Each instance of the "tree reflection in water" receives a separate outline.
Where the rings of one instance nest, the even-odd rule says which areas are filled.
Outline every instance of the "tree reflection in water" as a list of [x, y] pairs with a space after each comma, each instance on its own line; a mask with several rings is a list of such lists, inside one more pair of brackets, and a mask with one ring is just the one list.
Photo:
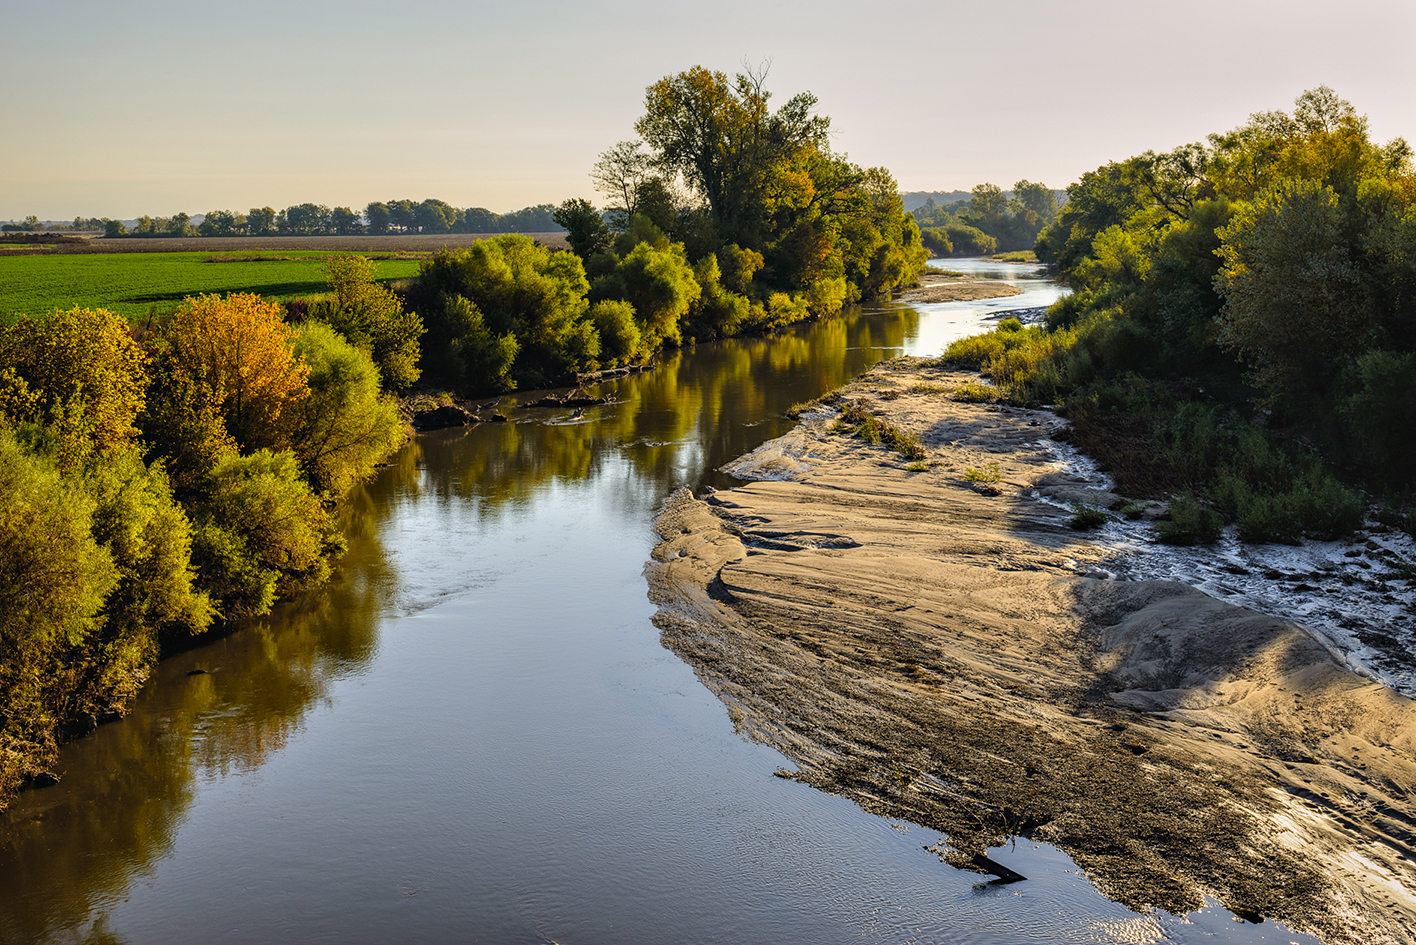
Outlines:
[[589, 388], [616, 401], [572, 419], [569, 411], [515, 408], [534, 393], [505, 398], [500, 407], [513, 421], [427, 435], [403, 449], [372, 483], [356, 488], [341, 513], [350, 548], [329, 585], [205, 645], [162, 661], [131, 715], [64, 749], [59, 766], [64, 781], [51, 788], [24, 793], [0, 820], [0, 942], [118, 941], [106, 923], [110, 908], [162, 859], [172, 855], [177, 831], [206, 781], [254, 770], [298, 736], [311, 710], [329, 698], [335, 681], [364, 671], [378, 655], [380, 622], [390, 614], [400, 581], [384, 543], [404, 540], [393, 524], [410, 505], [459, 503], [482, 517], [496, 517], [531, 500], [551, 483], [603, 478], [623, 491], [615, 501], [645, 518], [647, 552], [649, 514], [675, 487], [729, 482], [715, 468], [791, 427], [783, 413], [792, 405], [821, 395], [900, 348], [918, 328], [918, 314], [906, 307], [890, 307], [886, 314], [851, 312], [774, 338], [741, 339], [667, 353], [654, 371]]

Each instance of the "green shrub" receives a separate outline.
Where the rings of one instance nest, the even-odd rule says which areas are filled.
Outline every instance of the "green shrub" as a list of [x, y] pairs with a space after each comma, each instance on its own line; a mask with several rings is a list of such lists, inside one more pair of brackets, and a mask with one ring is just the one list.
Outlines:
[[220, 460], [210, 474], [207, 492], [198, 506], [193, 551], [203, 586], [214, 597], [224, 619], [235, 619], [268, 613], [277, 597], [322, 583], [330, 574], [331, 558], [343, 550], [332, 517], [301, 476], [294, 453], [260, 450], [249, 456], [230, 455]]
[[91, 531], [95, 502], [83, 490], [63, 480], [51, 461], [26, 450], [8, 430], [0, 429], [0, 806], [15, 791], [24, 777], [41, 772], [54, 756], [56, 727], [65, 720], [64, 703], [70, 693], [67, 669], [60, 658], [66, 649], [80, 647], [101, 625], [100, 607], [120, 578], [109, 551], [96, 542]]
[[1212, 542], [1218, 539], [1223, 529], [1223, 520], [1219, 514], [1201, 504], [1192, 493], [1182, 493], [1172, 499], [1170, 507], [1170, 520], [1157, 523], [1156, 530], [1161, 541], [1168, 544], [1187, 545]]
[[302, 420], [295, 436], [295, 451], [308, 480], [316, 489], [337, 497], [343, 496], [354, 483], [370, 475], [376, 465], [396, 449], [407, 435], [395, 399], [380, 393], [378, 370], [368, 355], [347, 342], [332, 327], [316, 322], [304, 323], [294, 348], [308, 366], [310, 396], [298, 405]]
[[1075, 530], [1090, 530], [1098, 528], [1106, 524], [1109, 518], [1105, 512], [1099, 509], [1088, 506], [1075, 504], [1071, 506], [1074, 514], [1069, 522], [1069, 527]]
[[964, 480], [971, 482], [998, 483], [1002, 481], [1002, 474], [998, 463], [991, 463], [982, 468], [965, 467]]

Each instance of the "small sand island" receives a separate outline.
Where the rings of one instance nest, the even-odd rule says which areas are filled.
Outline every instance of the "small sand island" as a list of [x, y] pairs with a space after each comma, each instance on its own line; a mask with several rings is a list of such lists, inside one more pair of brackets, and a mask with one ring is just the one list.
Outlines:
[[1006, 297], [1021, 294], [1021, 289], [1006, 282], [996, 280], [976, 279], [967, 276], [938, 271], [928, 271], [919, 277], [917, 286], [901, 291], [897, 298], [901, 301], [915, 303], [936, 303], [981, 300]]
[[[1112, 508], [1120, 497], [1078, 484], [1048, 445], [1065, 424], [1050, 412], [957, 401], [949, 393], [975, 377], [906, 357], [882, 364], [803, 414], [799, 427], [724, 468], [750, 484], [699, 499], [683, 489], [668, 500], [655, 525], [661, 540], [647, 569], [663, 640], [725, 701], [739, 732], [781, 750], [798, 768], [780, 774], [851, 799], [868, 811], [938, 829], [949, 839], [937, 852], [956, 867], [989, 870], [989, 851], [1016, 835], [1049, 842], [1069, 853], [1104, 893], [1137, 910], [1193, 911], [1211, 894], [1242, 917], [1278, 919], [1332, 942], [1411, 942], [1416, 924], [1416, 703], [1348, 669], [1322, 636], [1293, 621], [1226, 604], [1179, 582], [1097, 578], [1114, 551], [1070, 526], [1072, 504]], [[871, 415], [885, 443], [871, 445], [840, 420]], [[913, 460], [884, 444], [912, 441]]]

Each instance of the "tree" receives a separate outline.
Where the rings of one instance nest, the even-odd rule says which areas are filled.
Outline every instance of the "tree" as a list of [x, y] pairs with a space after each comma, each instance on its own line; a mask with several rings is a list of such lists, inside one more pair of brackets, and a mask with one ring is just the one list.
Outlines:
[[21, 447], [11, 431], [0, 428], [0, 797], [10, 796], [25, 776], [39, 773], [54, 753], [54, 728], [63, 720], [55, 693], [65, 684], [55, 656], [65, 647], [80, 645], [101, 624], [100, 607], [118, 579], [111, 555], [94, 540], [91, 530], [94, 502], [83, 490], [64, 480], [50, 462]]
[[325, 321], [352, 344], [368, 352], [380, 372], [384, 388], [402, 391], [417, 381], [421, 373], [419, 366], [419, 339], [424, 333], [424, 324], [416, 312], [405, 311], [399, 297], [385, 286], [375, 282], [375, 264], [363, 256], [333, 256], [325, 260], [324, 271], [335, 297], [328, 302], [318, 302], [310, 307], [310, 317]]
[[250, 235], [269, 235], [275, 232], [276, 218], [276, 211], [268, 206], [263, 208], [251, 208], [247, 215], [247, 224]]
[[643, 144], [638, 141], [622, 141], [600, 155], [590, 174], [596, 189], [611, 201], [608, 211], [615, 229], [622, 230], [638, 211], [638, 197], [641, 185], [656, 175], [654, 159], [642, 150]]
[[670, 173], [679, 174], [707, 202], [711, 217], [729, 238], [749, 235], [755, 229], [778, 170], [804, 150], [828, 150], [829, 118], [811, 114], [818, 100], [810, 92], [799, 93], [774, 113], [769, 108], [770, 93], [765, 90], [766, 69], [746, 72], [729, 84], [725, 74], [695, 67], [686, 72], [662, 79], [647, 89], [644, 114], [635, 125], [635, 130], [656, 153], [656, 163]]
[[147, 376], [147, 356], [129, 335], [126, 321], [108, 310], [76, 308], [56, 312], [48, 318], [23, 317], [0, 331], [0, 410], [16, 421], [51, 425], [61, 440], [60, 463], [68, 469], [94, 453], [115, 447], [137, 436], [135, 420], [144, 405]]
[[307, 478], [317, 489], [336, 497], [343, 496], [354, 483], [368, 476], [377, 464], [401, 444], [406, 432], [395, 400], [381, 395], [379, 372], [368, 355], [351, 345], [332, 328], [317, 321], [306, 321], [295, 343], [295, 351], [308, 367], [310, 396], [299, 403], [300, 422], [294, 438], [295, 450]]
[[104, 225], [104, 234], [106, 238], [114, 238], [122, 236], [127, 233], [126, 227], [122, 221], [118, 220], [105, 220]]
[[198, 229], [202, 236], [228, 236], [236, 233], [238, 216], [230, 211], [208, 211]]
[[268, 448], [287, 449], [300, 420], [297, 407], [310, 394], [306, 385], [308, 369], [293, 352], [294, 331], [283, 323], [283, 306], [251, 294], [233, 294], [227, 297], [204, 295], [185, 300], [172, 317], [158, 327], [153, 336], [154, 361], [150, 394], [140, 425], [153, 453], [167, 459], [176, 482], [190, 488], [226, 454]]
[[368, 224], [368, 232], [377, 235], [382, 235], [389, 232], [392, 221], [391, 212], [387, 204], [380, 202], [371, 202], [366, 207], [365, 214]]
[[184, 212], [179, 212], [169, 219], [165, 229], [166, 235], [174, 237], [186, 237], [192, 235], [194, 231], [190, 224], [190, 216]]
[[363, 232], [363, 227], [360, 215], [348, 207], [336, 207], [331, 211], [330, 220], [330, 226], [334, 233], [341, 235], [357, 235]]
[[343, 548], [332, 518], [300, 475], [295, 454], [261, 449], [248, 456], [228, 455], [217, 462], [208, 475], [208, 484], [196, 510], [193, 555], [204, 583], [227, 620], [267, 614], [278, 597], [319, 584], [330, 576], [330, 558]]
[[295, 235], [319, 235], [331, 232], [331, 212], [328, 207], [311, 203], [306, 203], [287, 208], [284, 213], [286, 231]]
[[1361, 271], [1349, 251], [1339, 197], [1331, 188], [1315, 181], [1288, 179], [1277, 182], [1241, 208], [1219, 234], [1222, 241], [1218, 251], [1224, 264], [1215, 282], [1225, 299], [1219, 339], [1253, 366], [1256, 383], [1276, 401], [1302, 398], [1304, 392], [1321, 391], [1333, 378], [1342, 355], [1356, 352], [1364, 343], [1371, 320], [1364, 298]]
[[455, 209], [441, 200], [428, 199], [418, 204], [414, 212], [413, 224], [422, 233], [444, 233], [451, 232], [458, 215]]
[[606, 249], [610, 242], [610, 234], [602, 216], [589, 201], [582, 199], [566, 199], [555, 212], [553, 220], [568, 232], [567, 239], [573, 251], [583, 259]]

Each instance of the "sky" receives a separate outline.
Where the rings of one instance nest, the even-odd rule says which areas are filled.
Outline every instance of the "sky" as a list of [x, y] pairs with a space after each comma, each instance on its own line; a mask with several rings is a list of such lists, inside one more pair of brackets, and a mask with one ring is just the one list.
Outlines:
[[1007, 188], [1021, 178], [1060, 188], [1102, 164], [1150, 149], [1165, 150], [1240, 125], [1252, 111], [1290, 108], [1301, 91], [1326, 83], [1370, 118], [1374, 138], [1416, 137], [1416, 58], [1408, 49], [1416, 28], [1416, 3], [1403, 2], [1269, 0], [1014, 0], [1005, 4], [839, 0], [722, 0], [694, 5], [642, 0], [537, 0], [533, 2], [310, 0], [102, 0], [0, 0], [0, 219], [153, 216], [311, 202], [359, 208], [374, 200], [430, 198], [502, 212], [578, 196], [598, 201], [587, 175], [598, 154], [632, 134], [648, 84], [698, 64], [730, 74], [767, 60], [776, 103], [810, 90], [832, 122], [834, 148], [864, 166], [886, 166], [904, 191], [967, 189], [986, 180]]

